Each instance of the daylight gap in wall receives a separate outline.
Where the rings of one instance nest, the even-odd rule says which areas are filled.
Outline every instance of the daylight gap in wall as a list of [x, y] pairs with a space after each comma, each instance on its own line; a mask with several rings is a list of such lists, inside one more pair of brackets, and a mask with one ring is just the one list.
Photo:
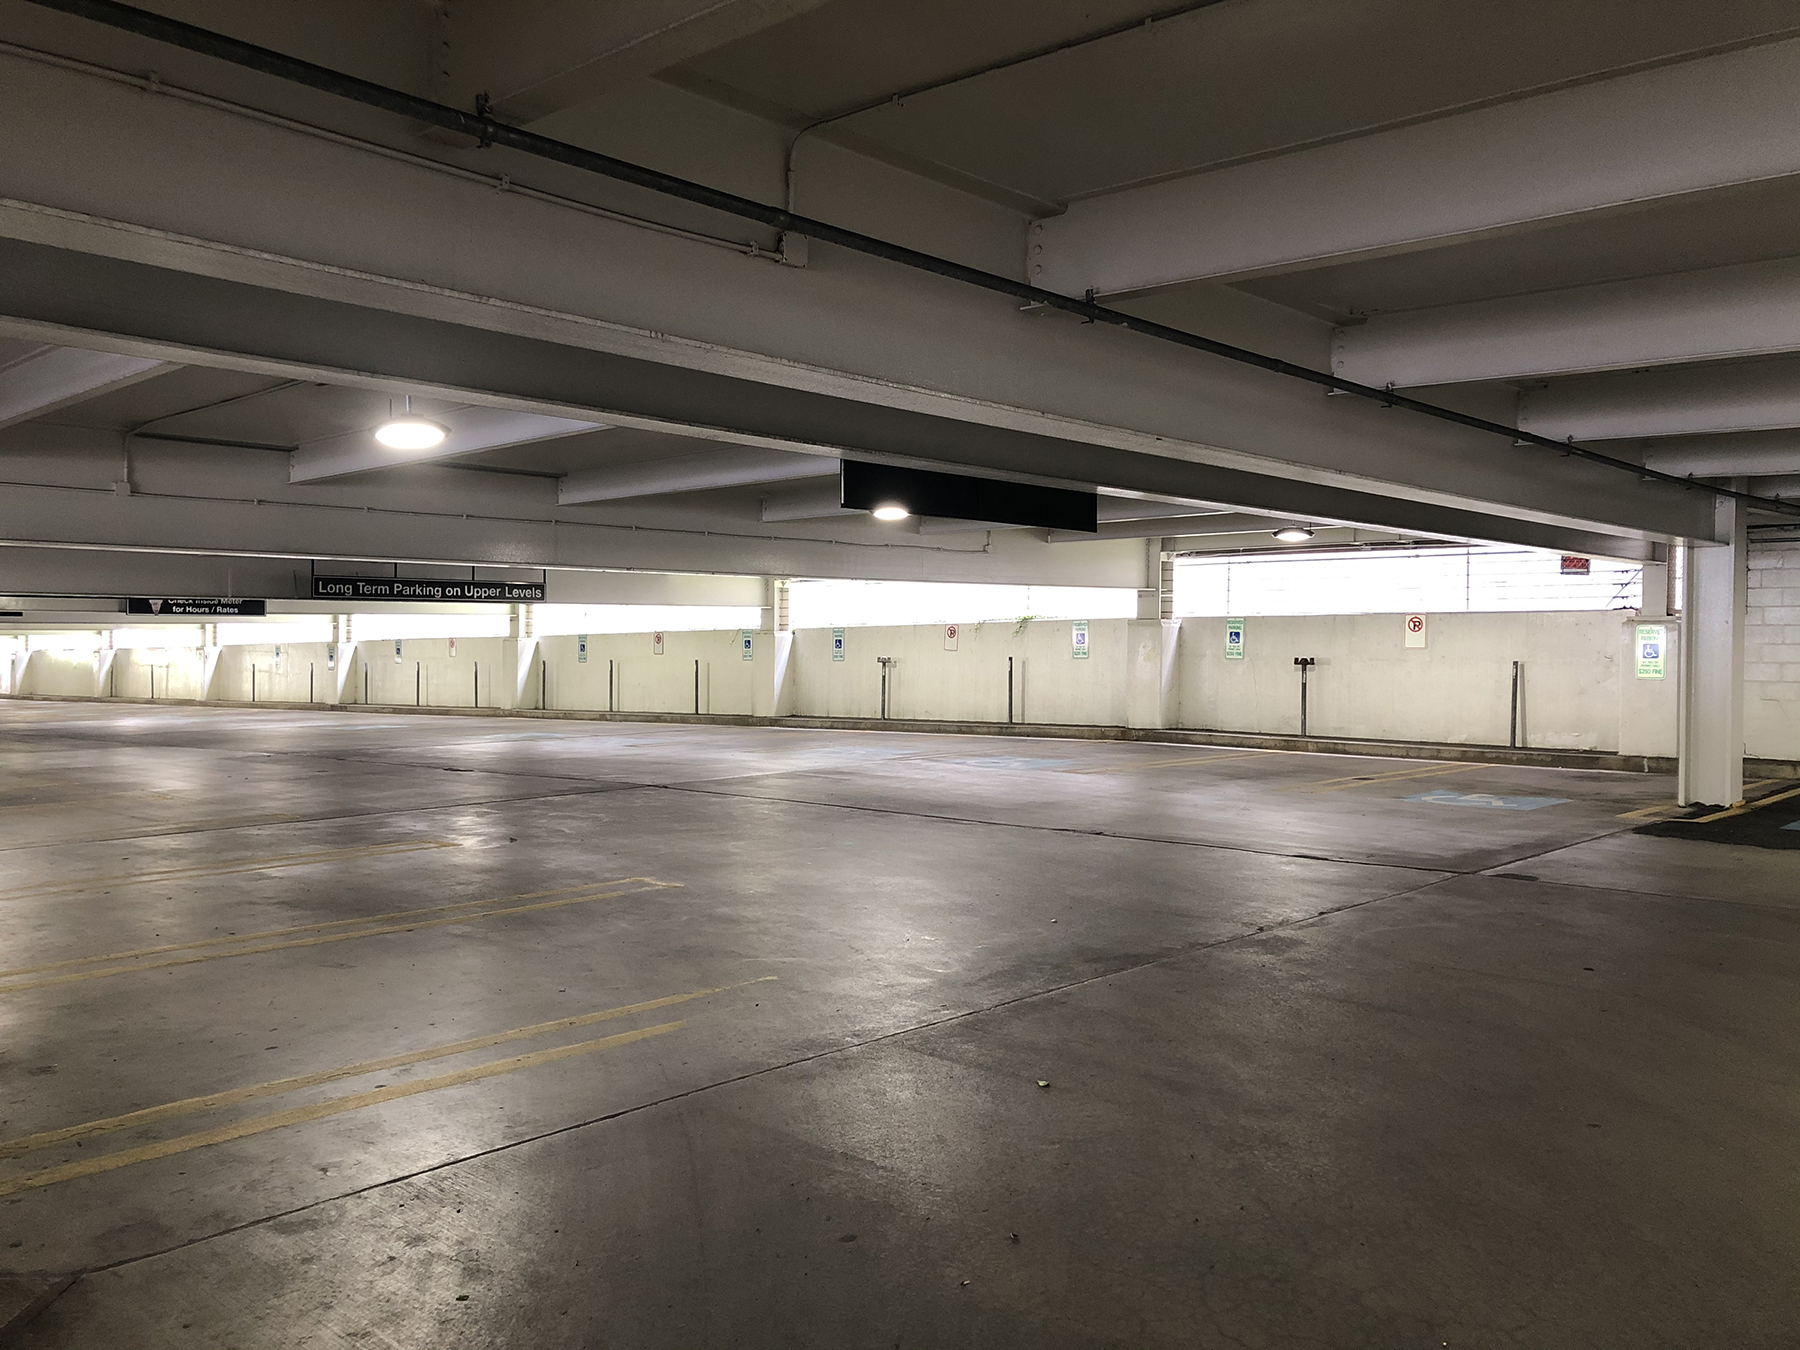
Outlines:
[[1563, 560], [1558, 554], [1494, 545], [1474, 545], [1466, 547], [1322, 552], [1298, 556], [1265, 555], [1179, 559], [1175, 571], [1175, 610], [1180, 617], [1322, 615], [1373, 613], [1447, 613], [1635, 610], [1642, 606], [1642, 565], [1592, 558], [1586, 574], [1563, 572]]

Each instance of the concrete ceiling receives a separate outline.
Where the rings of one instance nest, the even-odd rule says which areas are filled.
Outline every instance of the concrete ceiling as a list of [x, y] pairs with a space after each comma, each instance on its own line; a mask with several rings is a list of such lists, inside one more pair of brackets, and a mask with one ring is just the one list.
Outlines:
[[[1085, 487], [1155, 503], [1145, 522], [1204, 508], [1365, 528], [1376, 538], [1468, 536], [1631, 557], [1715, 531], [1711, 493], [1670, 488], [1100, 327], [1088, 327], [826, 246], [782, 254], [772, 230], [569, 168], [467, 140], [17, 0], [0, 0], [0, 108], [14, 128], [0, 170], [0, 480], [20, 486], [0, 522], [3, 541], [390, 557], [396, 549], [447, 561], [960, 578], [1037, 577], [1142, 585], [1144, 548], [1123, 517], [1088, 544], [1017, 530], [943, 536], [842, 515], [817, 489], [842, 455]], [[1800, 409], [1784, 386], [1800, 322], [1800, 21], [1789, 4], [1528, 0], [1455, 7], [1415, 0], [1226, 0], [1187, 6], [1116, 0], [951, 5], [938, 0], [636, 0], [631, 4], [302, 0], [280, 7], [160, 0], [158, 11], [463, 108], [484, 95], [504, 120], [772, 203], [789, 195], [815, 217], [1138, 313], [1376, 386], [1391, 383], [1502, 424], [1591, 437], [1628, 462], [1789, 492]], [[453, 428], [444, 450], [398, 464], [368, 439], [396, 399]]]
[[[666, 71], [663, 77], [808, 122], [941, 81], [955, 82], [860, 114], [842, 128], [876, 145], [1045, 201], [1062, 202], [1369, 132], [1795, 30], [1793, 6], [1766, 0], [1696, 6], [1676, 0], [1514, 0], [1451, 7], [1431, 0], [1224, 0], [1196, 6], [1128, 0], [885, 3], [881, 0], [838, 0]], [[954, 78], [1134, 21], [1139, 28], [969, 78]], [[1159, 23], [1140, 21], [1184, 7], [1192, 11]]]

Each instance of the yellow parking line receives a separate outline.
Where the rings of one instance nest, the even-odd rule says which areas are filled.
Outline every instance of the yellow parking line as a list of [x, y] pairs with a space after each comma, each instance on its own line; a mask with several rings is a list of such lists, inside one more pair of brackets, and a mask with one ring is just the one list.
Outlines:
[[592, 1053], [676, 1031], [686, 1024], [682, 1020], [495, 1061], [414, 1082], [387, 1086], [241, 1121], [200, 1132], [93, 1157], [0, 1182], [0, 1198], [26, 1191], [174, 1155], [411, 1096], [459, 1086], [546, 1063]]
[[1749, 813], [1784, 800], [1800, 796], [1800, 786], [1787, 791], [1770, 795], [1754, 802], [1742, 803], [1727, 809], [1694, 819], [1686, 823], [1708, 823]]
[[173, 943], [45, 963], [38, 965], [0, 970], [0, 980], [51, 971], [224, 945], [236, 945], [301, 933], [410, 919], [478, 908], [485, 905], [495, 906], [590, 891], [600, 888], [650, 879], [646, 878], [627, 878], [604, 882], [592, 882], [550, 890], [499, 897], [489, 897], [429, 908], [395, 912], [203, 939], [182, 943]]
[[189, 965], [270, 952], [310, 947], [372, 936], [415, 931], [494, 917], [530, 913], [628, 895], [646, 890], [677, 887], [681, 884], [642, 878], [634, 886], [519, 906], [462, 912], [436, 919], [401, 923], [271, 943], [196, 956], [185, 956], [98, 970], [77, 971], [0, 987], [0, 995], [10, 994], [136, 972]]
[[105, 887], [159, 884], [170, 882], [204, 879], [268, 870], [277, 870], [335, 862], [376, 858], [416, 852], [459, 847], [454, 841], [426, 840], [272, 856], [233, 863], [204, 864], [82, 879], [0, 891], [0, 901], [46, 898], [92, 891]]
[[1437, 765], [1390, 772], [1382, 774], [1349, 776], [1296, 786], [1285, 791], [1311, 794], [1340, 791], [1363, 786], [1376, 786], [1468, 772], [1490, 767], [1482, 764]]
[[658, 1009], [758, 983], [778, 980], [774, 975], [729, 985], [701, 989], [572, 1017], [564, 1018], [315, 1072], [217, 1092], [0, 1142], [0, 1158], [14, 1157], [35, 1150], [116, 1131], [296, 1091], [326, 1083], [418, 1064]]
[[1647, 819], [1655, 815], [1681, 809], [1676, 803], [1668, 802], [1641, 808], [1619, 814], [1616, 818], [1623, 819]]

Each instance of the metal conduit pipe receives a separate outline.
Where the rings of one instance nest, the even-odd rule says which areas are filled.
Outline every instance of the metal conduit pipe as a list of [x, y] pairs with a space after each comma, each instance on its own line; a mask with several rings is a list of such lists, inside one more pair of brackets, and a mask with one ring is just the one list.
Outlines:
[[1774, 513], [1800, 518], [1800, 505], [1665, 473], [1588, 448], [1408, 397], [1394, 390], [1365, 385], [1289, 361], [1188, 332], [916, 250], [504, 124], [482, 114], [464, 111], [112, 0], [26, 0], [34, 5], [77, 16], [468, 137], [484, 146], [497, 145], [761, 224], [999, 294], [1029, 306], [1054, 310], [1202, 352], [1340, 394], [1349, 395], [1620, 470], [1645, 480], [1708, 491]]

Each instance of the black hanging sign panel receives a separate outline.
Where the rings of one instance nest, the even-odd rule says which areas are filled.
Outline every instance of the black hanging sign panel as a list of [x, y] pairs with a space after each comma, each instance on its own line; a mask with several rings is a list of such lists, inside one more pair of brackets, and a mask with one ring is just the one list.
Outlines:
[[1097, 500], [1096, 493], [900, 467], [845, 459], [841, 471], [841, 504], [848, 508], [872, 511], [883, 506], [900, 506], [913, 515], [1097, 533]]
[[266, 602], [260, 599], [251, 600], [172, 598], [155, 599], [134, 597], [126, 600], [126, 613], [144, 615], [208, 617], [263, 617], [266, 612]]
[[456, 603], [533, 603], [545, 601], [545, 587], [543, 583], [386, 577], [339, 577], [315, 575], [312, 580], [312, 598], [322, 600], [443, 602]]

